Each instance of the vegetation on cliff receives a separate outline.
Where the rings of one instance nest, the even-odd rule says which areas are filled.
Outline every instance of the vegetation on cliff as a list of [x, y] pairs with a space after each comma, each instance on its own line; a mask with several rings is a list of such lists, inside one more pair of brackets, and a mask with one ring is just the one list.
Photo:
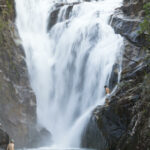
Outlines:
[[148, 48], [150, 48], [150, 2], [149, 2], [145, 4], [144, 7], [145, 16], [143, 21], [140, 25], [141, 29], [139, 33], [142, 34], [144, 34], [146, 39], [146, 45], [144, 45]]

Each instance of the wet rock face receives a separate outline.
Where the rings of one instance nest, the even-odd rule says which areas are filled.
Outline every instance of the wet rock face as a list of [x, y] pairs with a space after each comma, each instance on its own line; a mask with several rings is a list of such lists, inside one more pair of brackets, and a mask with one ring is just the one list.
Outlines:
[[[9, 132], [10, 137], [14, 139], [16, 147], [20, 147], [24, 146], [31, 140], [27, 137], [34, 132], [35, 132], [34, 128], [36, 121], [36, 105], [35, 96], [30, 86], [28, 76], [27, 67], [25, 61], [25, 56], [21, 45], [20, 39], [15, 26], [13, 22], [15, 18], [15, 14], [14, 5], [12, 0], [5, 2], [7, 1], [2, 0], [3, 5], [6, 5], [6, 7], [2, 8], [0, 16], [1, 24], [3, 21], [3, 25], [0, 28], [1, 32], [0, 33], [0, 121], [5, 131]], [[7, 14], [3, 13], [7, 11]]]
[[31, 146], [30, 147], [36, 148], [34, 147], [38, 148], [42, 146], [40, 145], [45, 146], [49, 146], [52, 142], [52, 137], [50, 132], [44, 128], [42, 128], [38, 127], [37, 130], [39, 132], [34, 132], [32, 135], [32, 139], [31, 137], [32, 141], [31, 139], [30, 144]]
[[[69, 18], [71, 13], [74, 6], [79, 4], [82, 2], [75, 2], [71, 3], [56, 3], [53, 9], [50, 13], [50, 15], [48, 19], [48, 24], [47, 28], [48, 32], [56, 23], [64, 22], [62, 21], [67, 21]], [[67, 9], [65, 13], [64, 13], [62, 18], [60, 19], [62, 20], [58, 20], [58, 16], [60, 12], [61, 8], [65, 7], [63, 6], [67, 7]], [[90, 2], [93, 0], [84, 0], [84, 2]]]
[[133, 68], [141, 61], [144, 59], [145, 55], [145, 50], [140, 47], [136, 46], [137, 45], [134, 45], [128, 41], [129, 40], [124, 39], [124, 49], [122, 61], [122, 67], [123, 71], [128, 70], [130, 68], [132, 69]]
[[142, 22], [138, 19], [133, 19], [123, 18], [118, 16], [114, 16], [112, 20], [112, 23], [111, 24], [115, 31], [117, 33], [121, 34], [123, 36], [132, 43], [137, 46], [141, 46], [140, 47], [144, 45], [145, 44], [144, 35], [143, 36], [138, 34], [138, 32], [140, 29], [139, 24]]
[[[47, 29], [48, 31], [57, 23], [65, 21], [69, 19], [71, 12], [74, 6], [80, 4], [80, 2], [76, 2], [72, 3], [56, 3], [55, 5], [55, 9], [54, 7], [52, 12], [50, 12], [50, 16], [49, 16]], [[66, 6], [67, 8], [67, 9], [63, 15], [64, 16], [60, 19], [62, 20], [58, 20], [58, 16], [60, 12], [60, 9], [65, 6]]]
[[88, 125], [85, 129], [82, 135], [81, 146], [82, 147], [88, 148], [92, 148], [102, 150], [104, 150], [108, 148], [108, 143], [106, 139], [103, 135], [97, 124], [97, 121], [95, 116], [93, 114], [90, 119]]
[[112, 89], [116, 86], [116, 84], [118, 81], [119, 67], [120, 66], [116, 63], [115, 65], [114, 63], [114, 67], [113, 65], [111, 76], [109, 82], [109, 88]]
[[98, 106], [93, 112], [93, 113], [88, 125], [85, 130], [83, 134], [82, 147], [94, 148], [98, 150], [115, 149], [116, 144], [122, 135], [125, 133], [126, 129], [126, 123], [127, 117], [123, 114], [118, 115], [115, 111], [113, 107], [106, 107]]
[[8, 134], [4, 131], [3, 131], [1, 127], [0, 128], [0, 149], [6, 149], [7, 146], [9, 142], [9, 138]]
[[139, 16], [140, 17], [144, 15], [144, 13], [142, 9], [143, 9], [143, 4], [149, 1], [147, 0], [148, 1], [144, 0], [124, 0], [124, 5], [120, 8], [124, 11], [123, 12], [125, 15], [133, 17], [134, 16]]
[[[14, 1], [12, 0], [5, 0], [1, 0], [0, 3], [7, 7], [1, 7], [0, 12], [1, 10], [0, 17], [0, 73], [0, 122], [3, 128], [15, 141], [15, 147], [34, 147], [38, 143], [31, 143], [32, 139], [33, 141], [33, 134], [38, 134], [37, 138], [47, 136], [41, 133], [36, 124], [36, 101], [35, 96], [31, 88], [28, 76], [27, 65], [26, 67], [25, 56], [24, 51], [21, 45], [21, 41], [20, 39], [14, 23], [15, 18]], [[1, 141], [1, 137], [4, 137], [6, 134], [0, 130], [0, 143]]]
[[[150, 87], [149, 85], [150, 81], [149, 76], [150, 78], [150, 69], [148, 63], [144, 61], [140, 63], [135, 65], [131, 68], [126, 68], [122, 73], [122, 78], [115, 93], [111, 96], [111, 101], [108, 107], [99, 106], [94, 110], [90, 120], [83, 134], [82, 147], [94, 148], [98, 150], [134, 150], [147, 150], [150, 146], [150, 119], [149, 121], [150, 115], [149, 109], [150, 107], [150, 95], [149, 91]], [[143, 75], [144, 71], [147, 75]]]
[[149, 0], [124, 0], [124, 4], [121, 8], [117, 9], [115, 13], [112, 17], [111, 26], [114, 28], [115, 32], [120, 34], [124, 37], [130, 42], [134, 45], [141, 47], [145, 45], [146, 44], [145, 40], [145, 36], [143, 35], [139, 35], [138, 31], [140, 30], [140, 24], [142, 20], [144, 15], [145, 15], [144, 12], [143, 7], [145, 3], [150, 2]]
[[[116, 101], [116, 106], [114, 107], [119, 107], [115, 110], [118, 110], [123, 107], [126, 109], [121, 111], [126, 114], [127, 118], [127, 126], [126, 124], [127, 129], [125, 133], [120, 139], [117, 144], [116, 149], [125, 150], [135, 149], [136, 150], [143, 150], [148, 149], [150, 145], [148, 142], [150, 139], [150, 135], [146, 132], [150, 132], [150, 128], [148, 126], [150, 113], [146, 110], [148, 110], [150, 105], [150, 101], [146, 98], [150, 96], [149, 92], [143, 92], [148, 90], [145, 88], [148, 86], [149, 82], [148, 78], [150, 70], [147, 63], [143, 62], [141, 62], [141, 63], [132, 68], [128, 68], [128, 71], [122, 72], [122, 80], [118, 89], [117, 92], [113, 98], [112, 96], [112, 104]], [[145, 77], [144, 72], [146, 72], [146, 80]]]
[[49, 21], [47, 29], [48, 31], [56, 24], [58, 16], [60, 9], [57, 9], [55, 10], [50, 14]]

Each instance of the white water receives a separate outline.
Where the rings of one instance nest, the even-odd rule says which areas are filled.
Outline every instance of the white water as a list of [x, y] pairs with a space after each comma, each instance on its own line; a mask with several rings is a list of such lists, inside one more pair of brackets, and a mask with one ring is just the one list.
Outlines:
[[[56, 1], [48, 0], [15, 0], [16, 2], [17, 17], [16, 22], [18, 29], [26, 55], [26, 60], [28, 67], [31, 83], [37, 99], [37, 114], [39, 123], [50, 131], [53, 136], [54, 144], [58, 147], [79, 147], [81, 134], [91, 112], [96, 105], [104, 104], [104, 85], [109, 84], [109, 80], [113, 65], [116, 61], [117, 57], [120, 57], [123, 42], [121, 37], [115, 34], [112, 28], [108, 24], [110, 15], [113, 14], [115, 8], [120, 7], [122, 0], [103, 0], [88, 2], [83, 2], [80, 4], [74, 6], [71, 14], [69, 20], [65, 20], [64, 17], [68, 6], [63, 6], [60, 11], [57, 24], [47, 34], [47, 22], [49, 15], [54, 8]], [[56, 2], [72, 2], [76, 0], [66, 0], [60, 0]]]

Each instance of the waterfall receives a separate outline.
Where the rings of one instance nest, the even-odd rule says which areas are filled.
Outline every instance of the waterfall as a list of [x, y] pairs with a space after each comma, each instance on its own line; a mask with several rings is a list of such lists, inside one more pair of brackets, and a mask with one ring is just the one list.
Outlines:
[[[123, 40], [120, 35], [115, 34], [109, 23], [110, 15], [113, 14], [114, 10], [121, 5], [122, 0], [103, 0], [87, 2], [83, 1], [71, 0], [16, 0], [16, 10], [17, 14], [16, 23], [26, 55], [26, 61], [29, 73], [31, 84], [36, 96], [37, 102], [37, 111], [38, 123], [42, 126], [46, 128], [52, 133], [54, 144], [58, 146], [71, 147], [79, 147], [81, 134], [91, 112], [95, 106], [104, 104], [105, 98], [104, 86], [105, 84], [109, 85], [109, 79], [110, 79], [113, 66], [121, 55]], [[48, 24], [54, 20], [49, 19], [51, 14], [56, 10], [54, 9], [59, 9], [55, 24], [48, 30]], [[56, 4], [60, 4], [65, 3], [58, 8], [57, 8]], [[71, 7], [70, 11], [68, 13], [68, 7]], [[79, 2], [81, 3], [71, 4], [74, 2]]]

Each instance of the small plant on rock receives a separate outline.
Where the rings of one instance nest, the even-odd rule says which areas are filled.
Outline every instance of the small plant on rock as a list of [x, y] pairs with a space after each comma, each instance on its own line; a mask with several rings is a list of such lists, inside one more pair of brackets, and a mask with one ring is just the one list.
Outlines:
[[141, 30], [140, 31], [139, 33], [142, 34], [146, 35], [145, 36], [146, 42], [146, 46], [145, 44], [146, 48], [150, 49], [150, 2], [146, 3], [144, 6], [145, 16], [143, 21], [140, 25]]

